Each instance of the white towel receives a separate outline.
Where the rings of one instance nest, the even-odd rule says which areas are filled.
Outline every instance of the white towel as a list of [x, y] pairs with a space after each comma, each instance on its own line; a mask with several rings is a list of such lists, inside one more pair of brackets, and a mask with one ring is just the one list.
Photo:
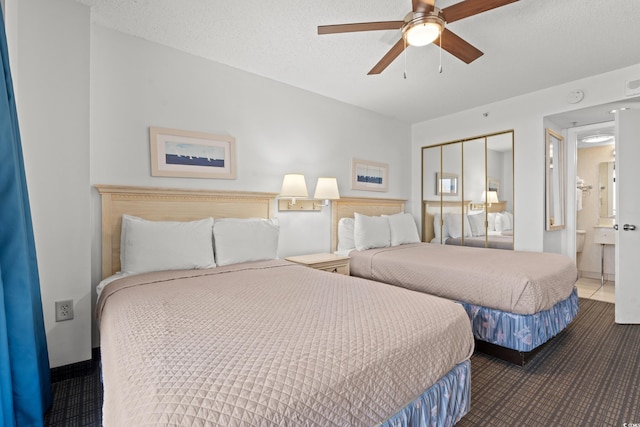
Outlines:
[[576, 209], [577, 211], [581, 211], [583, 209], [582, 202], [582, 195], [583, 191], [580, 189], [576, 189]]

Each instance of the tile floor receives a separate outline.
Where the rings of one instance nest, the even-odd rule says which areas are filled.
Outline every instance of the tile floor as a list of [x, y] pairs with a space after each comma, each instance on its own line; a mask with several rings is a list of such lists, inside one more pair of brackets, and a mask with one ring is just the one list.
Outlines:
[[577, 280], [576, 285], [578, 289], [578, 297], [592, 299], [611, 303], [615, 303], [615, 296], [614, 292], [615, 288], [615, 282], [611, 281], [606, 281], [603, 287], [601, 284], [600, 279], [594, 279], [582, 277]]

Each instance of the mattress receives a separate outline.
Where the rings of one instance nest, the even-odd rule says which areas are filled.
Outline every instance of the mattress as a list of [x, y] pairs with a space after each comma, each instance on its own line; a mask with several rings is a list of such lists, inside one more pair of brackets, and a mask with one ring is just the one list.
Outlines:
[[397, 287], [315, 270], [278, 260], [232, 265], [209, 270], [157, 272], [122, 278], [106, 285], [97, 304], [96, 313], [100, 323], [104, 389], [103, 421], [106, 426], [139, 425], [376, 425], [391, 419], [470, 357], [473, 350], [473, 339], [467, 315], [459, 304], [429, 295], [419, 295]]
[[512, 313], [528, 315], [549, 309], [557, 303], [568, 298], [573, 291], [577, 276], [577, 270], [571, 258], [557, 254], [519, 251], [500, 251], [492, 249], [463, 247], [422, 243], [416, 243], [392, 247], [350, 252], [350, 270], [352, 275], [366, 278], [445, 298]]

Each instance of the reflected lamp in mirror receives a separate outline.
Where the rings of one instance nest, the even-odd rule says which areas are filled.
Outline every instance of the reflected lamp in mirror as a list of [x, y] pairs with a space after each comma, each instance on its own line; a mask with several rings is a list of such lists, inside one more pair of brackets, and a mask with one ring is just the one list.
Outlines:
[[482, 202], [489, 206], [490, 206], [494, 203], [499, 203], [499, 201], [498, 196], [496, 191], [483, 191], [482, 196]]
[[340, 198], [337, 181], [337, 179], [332, 177], [319, 177], [317, 182], [315, 191], [314, 195], [314, 199], [322, 200], [322, 204], [314, 204], [314, 207], [321, 207], [329, 205], [329, 200], [336, 200]]

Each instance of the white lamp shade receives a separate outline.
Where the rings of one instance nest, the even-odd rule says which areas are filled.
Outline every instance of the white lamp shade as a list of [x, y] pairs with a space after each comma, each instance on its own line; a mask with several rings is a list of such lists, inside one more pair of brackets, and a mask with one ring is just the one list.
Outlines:
[[303, 174], [285, 174], [280, 194], [280, 197], [287, 197], [291, 198], [304, 197], [308, 197], [308, 193], [305, 178]]
[[499, 201], [498, 196], [496, 191], [489, 191], [487, 197], [487, 192], [483, 190], [482, 197], [482, 201], [486, 203], [498, 203]]
[[337, 178], [327, 177], [319, 177], [317, 183], [315, 191], [314, 199], [327, 200], [335, 200], [340, 198], [337, 182]]

